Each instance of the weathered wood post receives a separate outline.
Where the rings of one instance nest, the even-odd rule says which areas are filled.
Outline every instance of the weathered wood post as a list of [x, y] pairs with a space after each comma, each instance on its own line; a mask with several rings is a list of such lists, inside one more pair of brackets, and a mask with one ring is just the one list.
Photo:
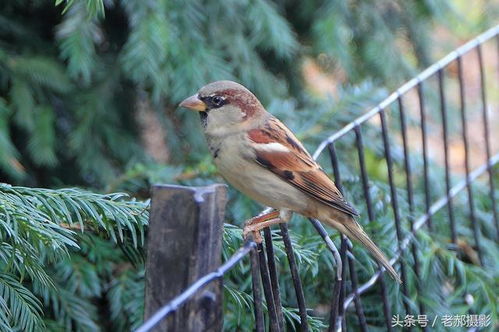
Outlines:
[[[153, 185], [152, 202], [148, 233], [146, 271], [145, 319], [153, 315], [155, 311], [179, 294], [198, 279], [221, 265], [222, 234], [225, 209], [227, 198], [225, 185], [216, 184], [205, 187], [188, 187], [172, 185]], [[222, 331], [222, 280], [217, 280], [206, 287], [192, 298], [176, 312], [156, 326], [155, 331]]]

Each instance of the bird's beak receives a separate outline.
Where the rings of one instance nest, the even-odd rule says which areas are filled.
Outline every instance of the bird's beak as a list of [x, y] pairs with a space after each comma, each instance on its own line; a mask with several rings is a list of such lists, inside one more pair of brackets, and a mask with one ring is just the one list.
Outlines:
[[193, 110], [201, 112], [206, 111], [207, 107], [207, 105], [202, 101], [198, 98], [197, 94], [191, 96], [187, 98], [179, 104], [180, 107], [184, 107]]

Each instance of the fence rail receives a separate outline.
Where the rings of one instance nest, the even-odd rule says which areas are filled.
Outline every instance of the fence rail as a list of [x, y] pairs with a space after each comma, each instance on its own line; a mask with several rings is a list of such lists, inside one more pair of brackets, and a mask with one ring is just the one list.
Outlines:
[[[499, 24], [458, 48], [403, 85], [375, 107], [320, 143], [313, 156], [316, 160], [324, 151], [328, 152], [335, 181], [339, 190], [343, 191], [342, 175], [340, 171], [336, 144], [353, 132], [360, 179], [367, 213], [367, 219], [370, 223], [376, 219], [370, 187], [365, 154], [365, 146], [362, 128], [370, 121], [377, 119], [382, 138], [383, 158], [386, 164], [397, 246], [396, 252], [390, 263], [399, 265], [403, 283], [401, 289], [405, 298], [409, 298], [406, 266], [403, 257], [409, 253], [414, 261], [414, 274], [416, 278], [416, 292], [420, 294], [420, 266], [418, 249], [415, 243], [420, 229], [427, 225], [430, 232], [435, 232], [431, 217], [447, 206], [451, 244], [456, 245], [458, 240], [457, 221], [454, 215], [453, 200], [459, 193], [466, 189], [469, 207], [469, 218], [480, 263], [483, 263], [479, 225], [477, 221], [472, 184], [480, 177], [487, 173], [490, 200], [497, 241], [499, 234], [493, 167], [499, 163], [499, 153], [493, 155], [488, 115], [489, 103], [486, 86], [486, 73], [484, 68], [483, 45], [495, 37], [497, 43], [495, 60], [499, 60]], [[156, 311], [137, 331], [142, 332], [151, 330], [158, 322], [174, 312], [209, 283], [219, 279], [245, 257], [250, 256], [255, 321], [255, 331], [265, 331], [263, 297], [266, 303], [270, 331], [286, 331], [282, 310], [276, 267], [270, 230], [264, 229], [265, 244], [257, 244], [250, 239], [238, 251], [216, 270], [203, 276], [176, 297]], [[378, 283], [383, 306], [384, 323], [388, 331], [392, 330], [390, 305], [382, 267], [365, 283], [359, 284], [350, 243], [346, 237], [341, 238], [339, 251], [318, 220], [309, 220], [324, 240], [336, 263], [335, 283], [333, 287], [328, 331], [346, 330], [345, 314], [353, 301], [359, 328], [363, 331], [368, 331], [361, 295]], [[463, 58], [472, 51], [476, 51], [479, 79], [479, 98], [481, 105], [484, 147], [486, 157], [483, 164], [471, 171], [471, 159], [470, 142]], [[445, 194], [434, 201], [430, 178], [429, 143], [427, 98], [424, 87], [434, 77], [437, 81], [436, 94], [439, 104], [441, 140], [443, 145]], [[457, 66], [458, 106], [462, 130], [462, 144], [464, 151], [464, 179], [453, 185], [449, 152], [450, 136], [448, 124], [448, 92], [445, 75], [450, 66]], [[410, 157], [413, 143], [409, 138], [409, 113], [407, 105], [415, 99], [408, 95], [414, 92], [416, 96], [419, 119], [418, 131], [421, 139], [421, 153], [423, 164], [424, 213], [416, 218], [417, 208], [414, 198], [414, 179], [415, 169]], [[403, 154], [402, 168], [409, 214], [401, 215], [398, 198], [401, 192], [395, 182], [395, 163], [391, 149], [393, 135], [387, 113], [393, 108], [398, 108], [398, 112]], [[280, 224], [280, 230], [297, 299], [301, 331], [308, 331], [306, 302], [287, 224]], [[426, 313], [425, 305], [418, 299], [418, 308], [421, 315]], [[351, 292], [346, 294], [345, 280], [348, 272]], [[411, 312], [408, 301], [404, 301], [406, 313]], [[409, 223], [409, 230], [403, 230], [404, 219]], [[496, 73], [497, 85], [499, 79]]]

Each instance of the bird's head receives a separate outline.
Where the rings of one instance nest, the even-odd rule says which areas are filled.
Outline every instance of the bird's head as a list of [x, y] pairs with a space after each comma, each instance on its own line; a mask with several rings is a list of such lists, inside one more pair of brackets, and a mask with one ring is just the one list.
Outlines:
[[235, 132], [241, 131], [242, 129], [249, 128], [266, 112], [256, 96], [243, 86], [235, 82], [229, 81], [216, 81], [201, 88], [198, 93], [182, 101], [179, 106], [200, 112], [201, 120], [206, 133], [212, 135], [226, 135]]

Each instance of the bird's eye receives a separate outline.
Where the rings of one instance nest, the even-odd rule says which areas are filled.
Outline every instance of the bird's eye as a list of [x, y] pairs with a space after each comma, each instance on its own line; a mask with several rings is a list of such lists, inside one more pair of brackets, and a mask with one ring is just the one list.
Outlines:
[[211, 101], [214, 106], [217, 107], [221, 106], [223, 104], [224, 100], [225, 99], [219, 96], [214, 96]]

